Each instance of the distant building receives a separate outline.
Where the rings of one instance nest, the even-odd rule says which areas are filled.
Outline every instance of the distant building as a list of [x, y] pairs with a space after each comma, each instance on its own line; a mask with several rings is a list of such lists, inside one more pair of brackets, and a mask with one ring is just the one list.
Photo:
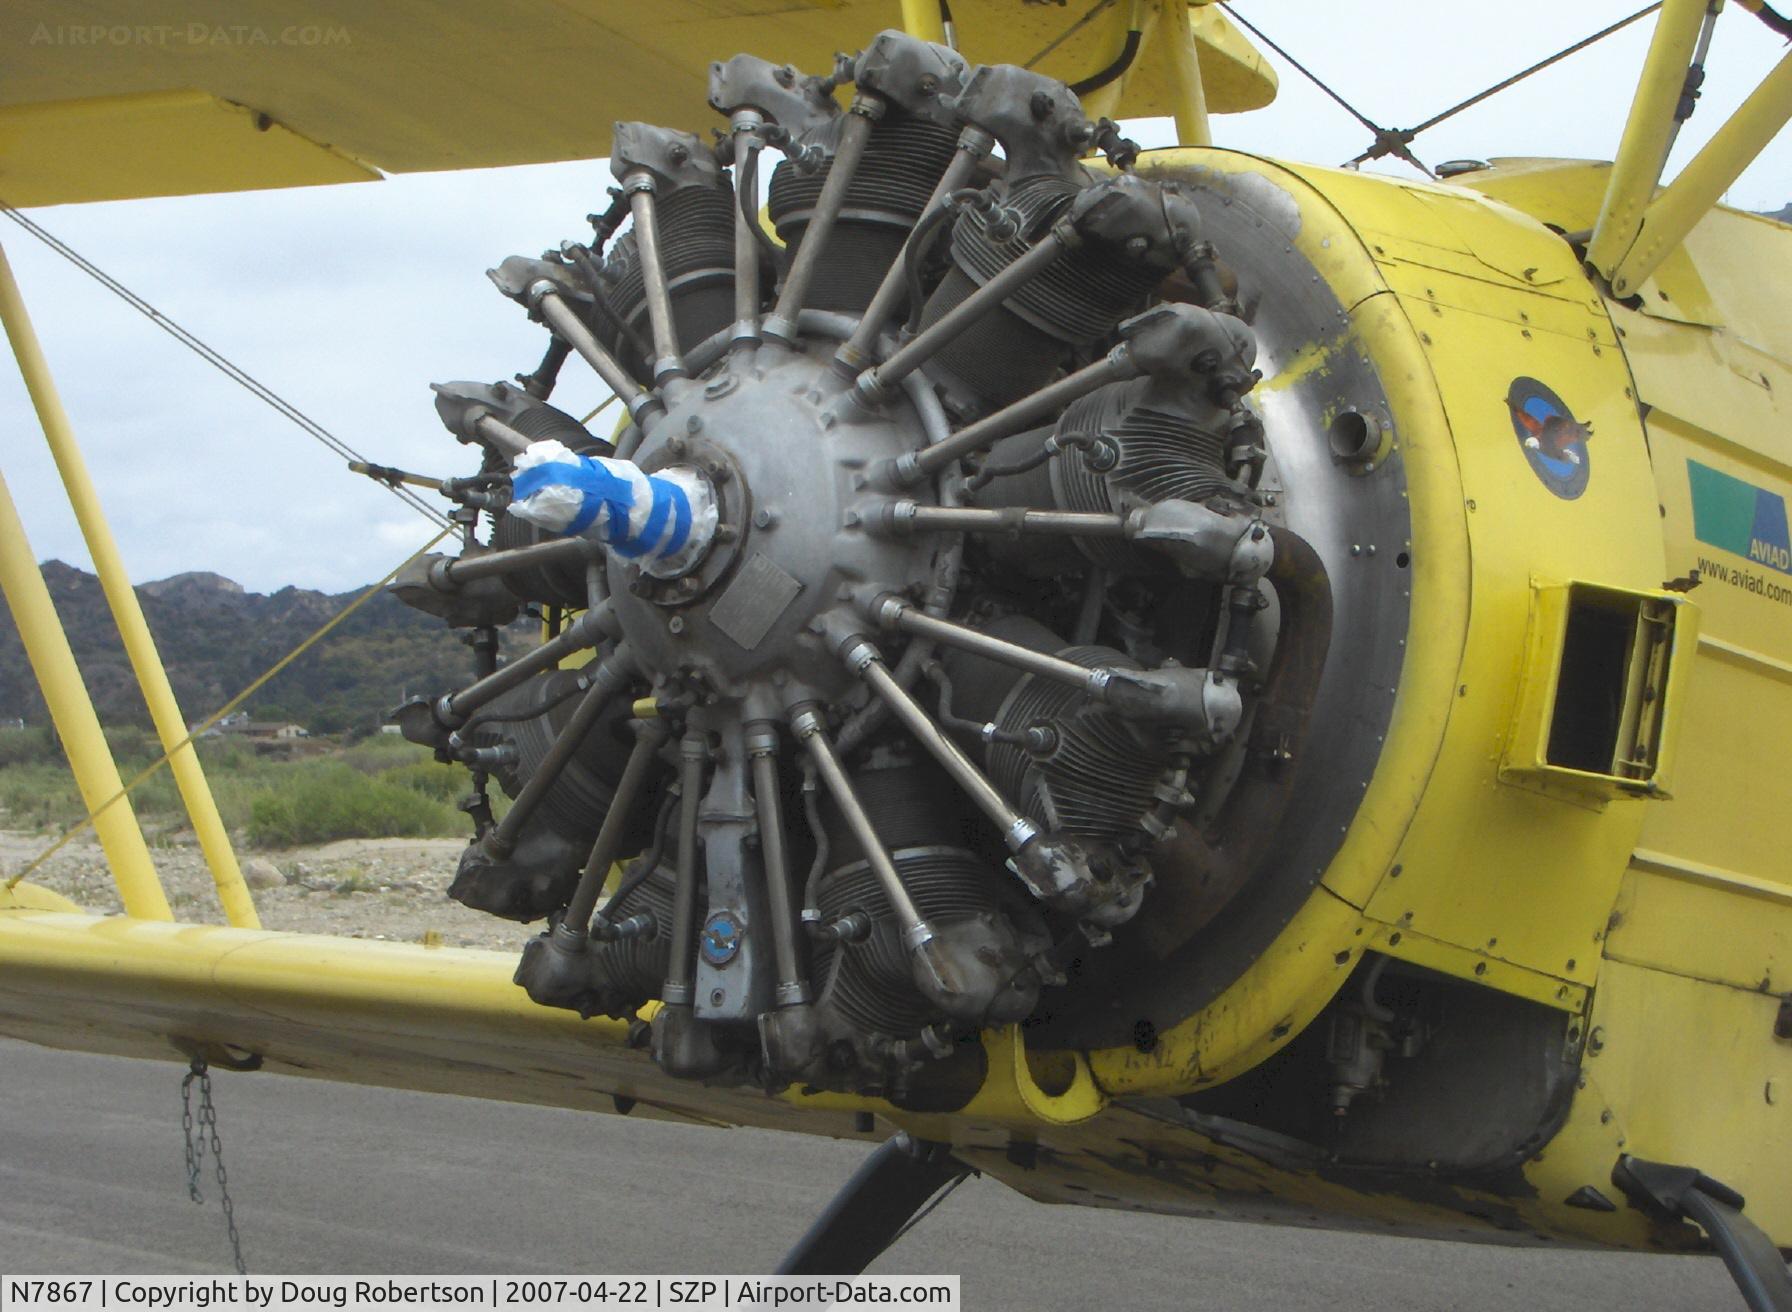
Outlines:
[[231, 723], [221, 723], [218, 727], [224, 735], [244, 738], [253, 741], [295, 740], [309, 737], [309, 731], [302, 726], [293, 723], [272, 721], [259, 721], [244, 719]]

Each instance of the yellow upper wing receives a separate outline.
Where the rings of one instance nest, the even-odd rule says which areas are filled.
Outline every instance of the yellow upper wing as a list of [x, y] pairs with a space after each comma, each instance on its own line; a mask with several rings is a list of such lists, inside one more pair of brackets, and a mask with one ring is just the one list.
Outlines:
[[[238, 0], [208, 16], [167, 0], [13, 0], [0, 49], [0, 201], [17, 206], [368, 180], [382, 173], [454, 169], [599, 157], [609, 153], [611, 121], [625, 117], [701, 131], [720, 123], [704, 106], [709, 62], [743, 49], [824, 72], [836, 50], [859, 48], [876, 30], [900, 24], [896, 0], [434, 0]], [[962, 47], [974, 62], [1027, 62], [1079, 20], [1086, 9], [1018, 0], [961, 0], [952, 6]], [[1217, 10], [1197, 6], [1192, 13], [1210, 109], [1224, 113], [1268, 104], [1277, 86], [1268, 66]], [[1037, 64], [1046, 73], [1076, 80], [1109, 64], [1116, 35], [1155, 6], [1118, 0]], [[1120, 109], [1129, 116], [1169, 112], [1165, 83], [1156, 59], [1143, 59], [1127, 80]]]

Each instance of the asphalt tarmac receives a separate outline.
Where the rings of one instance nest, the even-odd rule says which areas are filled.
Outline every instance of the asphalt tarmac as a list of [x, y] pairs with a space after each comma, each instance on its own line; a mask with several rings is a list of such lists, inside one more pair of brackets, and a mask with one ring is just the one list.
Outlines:
[[[259, 1075], [215, 1077], [219, 1127], [247, 1263], [254, 1273], [752, 1273], [770, 1270], [866, 1152], [863, 1146], [763, 1131], [720, 1130]], [[1463, 1309], [1733, 1312], [1743, 1305], [1716, 1259], [1518, 1249], [1207, 1222], [1038, 1205], [986, 1179], [971, 1179], [876, 1263], [874, 1273], [961, 1274], [966, 1310], [1274, 1309], [1278, 1312]], [[0, 1273], [208, 1273], [230, 1269], [224, 1223], [208, 1168], [203, 1208], [186, 1198], [177, 1065], [54, 1052], [0, 1040]]]

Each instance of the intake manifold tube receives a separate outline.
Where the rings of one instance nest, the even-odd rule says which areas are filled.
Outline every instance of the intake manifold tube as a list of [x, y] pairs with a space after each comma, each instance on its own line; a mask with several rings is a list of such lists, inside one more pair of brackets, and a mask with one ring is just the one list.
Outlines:
[[1236, 319], [1183, 303], [1156, 306], [1120, 325], [1121, 341], [1106, 357], [958, 430], [949, 439], [889, 460], [878, 470], [877, 480], [895, 489], [916, 486], [957, 460], [983, 451], [996, 442], [1057, 414], [1068, 403], [1102, 386], [1149, 374], [1175, 378], [1195, 378], [1205, 374], [1229, 380], [1238, 372], [1228, 364], [1248, 370], [1255, 357], [1255, 341], [1248, 327]]
[[1245, 774], [1208, 827], [1192, 830], [1201, 855], [1203, 886], [1214, 891], [1211, 914], [1185, 927], [1187, 936], [1196, 933], [1245, 886], [1272, 854], [1286, 824], [1311, 723], [1315, 699], [1331, 643], [1334, 601], [1324, 561], [1305, 539], [1287, 528], [1272, 525], [1269, 530], [1275, 559], [1266, 577], [1277, 594], [1280, 616], [1275, 650], [1261, 687], [1250, 727]]

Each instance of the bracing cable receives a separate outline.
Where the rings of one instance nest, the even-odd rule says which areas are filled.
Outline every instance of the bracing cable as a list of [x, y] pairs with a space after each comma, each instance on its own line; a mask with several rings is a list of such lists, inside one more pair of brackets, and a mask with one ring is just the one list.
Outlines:
[[1658, 0], [1617, 21], [1603, 29], [1563, 49], [1428, 119], [1408, 131], [1414, 136], [1484, 101], [1488, 98], [1623, 29], [1661, 8]]
[[[1632, 25], [1660, 8], [1660, 2], [1652, 3], [1408, 129], [1387, 129], [1376, 124], [1256, 26], [1236, 12], [1233, 5], [1220, 0], [1219, 6], [1230, 17], [1278, 55], [1373, 134], [1371, 146], [1345, 164], [1348, 168], [1385, 156], [1397, 157], [1435, 178], [1435, 174], [1409, 151], [1410, 144], [1418, 135], [1572, 55]], [[1744, 0], [1745, 7], [1772, 23]], [[1765, 10], [1764, 0], [1755, 0]]]
[[[213, 348], [23, 213], [0, 200], [0, 210], [5, 216], [148, 318], [151, 322], [346, 461], [353, 463], [372, 463], [315, 420]], [[447, 515], [406, 487], [376, 479], [422, 516], [441, 526], [451, 523]]]

